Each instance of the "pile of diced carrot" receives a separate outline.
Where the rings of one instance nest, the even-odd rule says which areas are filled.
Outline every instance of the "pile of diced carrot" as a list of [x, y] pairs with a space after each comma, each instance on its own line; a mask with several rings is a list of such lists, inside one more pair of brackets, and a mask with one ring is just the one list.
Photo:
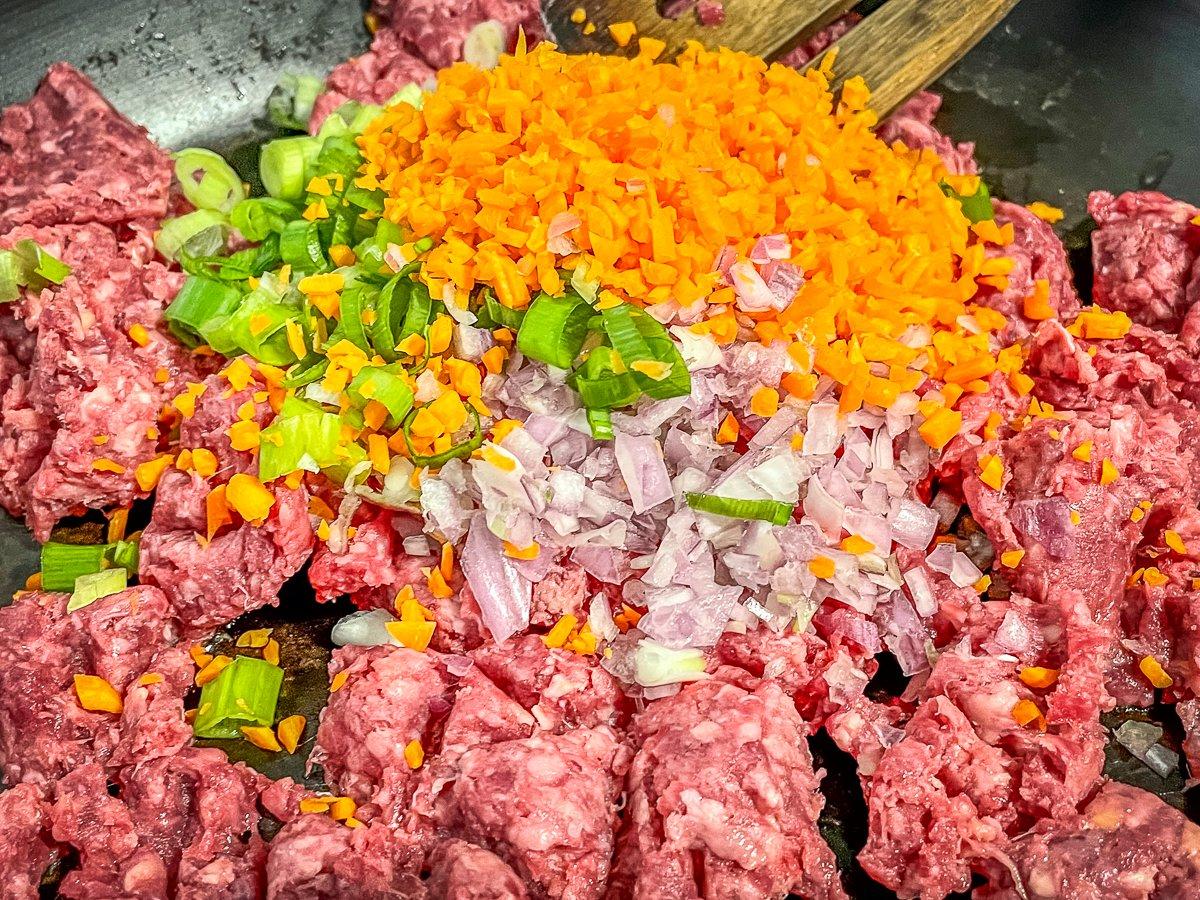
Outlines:
[[[787, 342], [799, 366], [782, 387], [798, 397], [810, 394], [820, 373], [842, 384], [843, 407], [856, 408], [864, 402], [885, 406], [928, 374], [949, 377], [965, 391], [981, 390], [997, 365], [987, 333], [1003, 326], [1003, 317], [970, 304], [980, 283], [1004, 288], [1012, 262], [985, 253], [985, 245], [1010, 242], [1012, 230], [988, 221], [973, 226], [940, 184], [948, 180], [962, 193], [974, 185], [950, 177], [935, 153], [889, 146], [875, 136], [866, 85], [853, 78], [835, 102], [826, 70], [803, 73], [742, 54], [690, 47], [673, 63], [656, 62], [661, 45], [645, 40], [637, 57], [567, 56], [546, 45], [505, 57], [492, 72], [461, 64], [443, 71], [421, 109], [397, 103], [374, 122], [360, 141], [367, 161], [357, 182], [387, 191], [386, 216], [418, 236], [437, 240], [421, 274], [436, 297], [464, 298], [480, 284], [489, 284], [503, 303], [521, 309], [538, 290], [561, 293], [565, 274], [579, 267], [619, 296], [641, 304], [706, 300], [706, 316], [696, 327], [725, 343], [737, 338]], [[785, 233], [807, 280], [790, 306], [780, 312], [744, 313], [713, 268], [717, 255], [729, 245], [745, 257], [759, 236]], [[578, 219], [566, 234], [578, 251], [562, 255], [557, 232]]]

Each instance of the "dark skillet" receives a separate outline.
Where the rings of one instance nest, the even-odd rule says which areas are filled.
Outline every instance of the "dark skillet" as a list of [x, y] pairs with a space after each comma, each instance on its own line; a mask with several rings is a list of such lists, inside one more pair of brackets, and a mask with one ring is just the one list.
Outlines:
[[[1086, 244], [1085, 201], [1088, 189], [1154, 187], [1195, 202], [1200, 199], [1200, 147], [1194, 127], [1200, 119], [1200, 57], [1193, 51], [1200, 34], [1200, 0], [1024, 0], [1008, 20], [938, 84], [946, 99], [941, 125], [956, 138], [975, 140], [992, 192], [1022, 202], [1040, 198], [1065, 208], [1068, 247]], [[0, 107], [27, 97], [48, 65], [64, 58], [87, 72], [121, 111], [145, 126], [165, 146], [206, 145], [230, 154], [243, 172], [252, 169], [256, 144], [272, 132], [262, 116], [265, 99], [281, 72], [321, 73], [367, 46], [359, 0], [105, 0], [0, 0], [3, 46], [0, 56]], [[279, 628], [288, 676], [280, 709], [310, 716], [307, 745], [324, 699], [328, 628], [341, 610], [315, 607], [299, 585], [290, 585], [284, 612], [266, 611], [244, 625], [271, 624]], [[831, 772], [826, 836], [846, 858], [862, 843], [862, 802], [852, 770], [827, 741], [814, 747]], [[36, 547], [22, 526], [0, 516], [0, 597], [7, 598], [37, 566]], [[303, 755], [271, 757], [239, 741], [226, 748], [269, 774], [303, 777]], [[1182, 804], [1181, 783], [1148, 783], [1136, 763], [1114, 750], [1109, 774], [1145, 785]], [[852, 875], [854, 897], [888, 896]], [[1086, 271], [1086, 253], [1075, 253], [1078, 269]], [[876, 688], [895, 688], [895, 679], [882, 678]]]

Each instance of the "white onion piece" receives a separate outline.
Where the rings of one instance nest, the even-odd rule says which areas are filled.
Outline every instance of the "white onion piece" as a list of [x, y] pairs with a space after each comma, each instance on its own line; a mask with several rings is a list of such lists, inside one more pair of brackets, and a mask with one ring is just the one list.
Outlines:
[[507, 37], [504, 26], [497, 20], [489, 19], [481, 22], [469, 31], [463, 42], [463, 58], [465, 62], [485, 70], [494, 69], [498, 64], [501, 56], [506, 49]]
[[620, 632], [614, 620], [608, 598], [602, 593], [598, 592], [591, 600], [589, 606], [589, 615], [588, 620], [591, 631], [602, 640], [608, 642], [614, 641]]
[[911, 569], [904, 573], [903, 578], [909, 589], [913, 604], [918, 614], [926, 618], [932, 616], [937, 610], [936, 600], [930, 579], [924, 569], [918, 566]]
[[899, 500], [889, 520], [894, 541], [906, 548], [920, 551], [925, 549], [933, 539], [939, 520], [936, 512], [918, 501], [906, 497]]
[[500, 541], [488, 528], [484, 514], [476, 514], [471, 523], [461, 558], [461, 567], [480, 607], [484, 622], [498, 644], [528, 627], [532, 589], [532, 584], [520, 574], [513, 561], [505, 555]]
[[661, 448], [656, 438], [648, 435], [630, 435], [617, 431], [614, 443], [617, 463], [628, 490], [635, 513], [640, 514], [670, 499], [673, 495], [669, 473], [666, 466]]
[[396, 619], [385, 609], [373, 609], [349, 614], [338, 621], [331, 630], [331, 640], [337, 646], [363, 646], [368, 647], [388, 645], [395, 642], [385, 626]]
[[830, 454], [836, 451], [840, 440], [837, 403], [813, 403], [808, 410], [803, 452], [806, 455]]
[[652, 687], [700, 680], [706, 678], [706, 662], [703, 652], [693, 649], [670, 649], [646, 637], [638, 644], [635, 654], [636, 682], [644, 687]]

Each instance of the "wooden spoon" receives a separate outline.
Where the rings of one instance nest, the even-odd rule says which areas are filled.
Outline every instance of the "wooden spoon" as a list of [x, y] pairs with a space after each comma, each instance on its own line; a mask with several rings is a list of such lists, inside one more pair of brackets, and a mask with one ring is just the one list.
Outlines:
[[[835, 87], [853, 75], [863, 75], [872, 91], [872, 107], [883, 117], [942, 74], [971, 48], [1014, 7], [1019, 0], [889, 0], [838, 41]], [[854, 7], [854, 0], [725, 0], [725, 22], [719, 26], [703, 27], [691, 11], [672, 21], [659, 16], [653, 0], [546, 0], [544, 11], [551, 35], [563, 50], [573, 53], [621, 53], [606, 26], [632, 20], [639, 35], [665, 40], [669, 53], [678, 52], [688, 40], [696, 40], [708, 46], [724, 46], [773, 60]], [[570, 17], [581, 6], [598, 26], [590, 36]]]

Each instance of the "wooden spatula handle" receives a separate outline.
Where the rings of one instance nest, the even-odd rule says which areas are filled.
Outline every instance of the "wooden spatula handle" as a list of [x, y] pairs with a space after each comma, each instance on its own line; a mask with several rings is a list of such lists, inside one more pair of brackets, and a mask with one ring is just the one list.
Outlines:
[[[659, 15], [653, 0], [548, 0], [543, 8], [551, 33], [568, 52], [613, 52], [615, 47], [604, 26], [621, 21], [633, 21], [642, 35], [652, 36], [666, 42], [668, 48], [663, 58], [669, 58], [682, 49], [687, 40], [696, 39], [710, 47], [723, 46], [771, 59], [808, 37], [852, 8], [856, 0], [725, 0], [725, 22], [719, 26], [703, 27], [698, 24], [695, 13], [690, 11], [676, 20], [666, 20]], [[570, 21], [571, 12], [580, 5], [593, 15], [599, 27], [591, 37], [582, 36], [579, 25]]]
[[890, 0], [839, 40], [835, 69], [837, 86], [853, 75], [863, 75], [872, 91], [871, 107], [882, 117], [891, 112], [916, 92], [929, 85], [954, 64], [1012, 9], [1019, 0]]

